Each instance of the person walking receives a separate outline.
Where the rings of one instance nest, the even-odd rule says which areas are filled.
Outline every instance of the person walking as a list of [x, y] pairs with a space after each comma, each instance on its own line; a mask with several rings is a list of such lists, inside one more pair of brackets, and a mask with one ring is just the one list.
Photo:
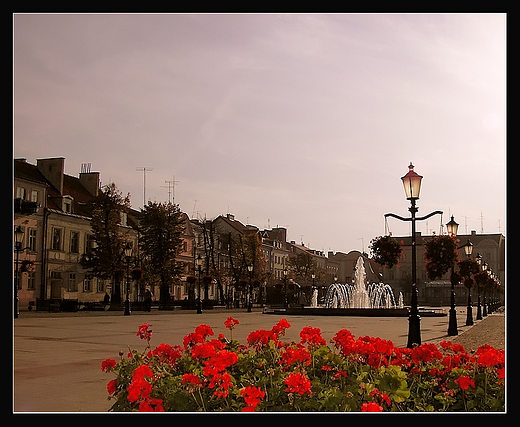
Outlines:
[[153, 295], [149, 289], [147, 287], [144, 294], [144, 305], [145, 311], [150, 312], [151, 310], [151, 304]]

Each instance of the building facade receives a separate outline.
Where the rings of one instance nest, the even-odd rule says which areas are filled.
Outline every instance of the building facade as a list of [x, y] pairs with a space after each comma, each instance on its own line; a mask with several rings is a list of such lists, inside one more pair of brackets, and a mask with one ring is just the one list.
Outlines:
[[[451, 290], [450, 272], [446, 273], [441, 279], [433, 281], [427, 278], [424, 257], [424, 243], [433, 237], [429, 235], [423, 236], [420, 232], [416, 232], [416, 257], [417, 263], [416, 272], [419, 303], [425, 305], [442, 305], [446, 306], [450, 304]], [[478, 234], [473, 230], [471, 234], [457, 235], [459, 247], [470, 241], [473, 246], [472, 259], [481, 254], [483, 262], [487, 263], [489, 268], [495, 273], [502, 284], [502, 289], [505, 282], [505, 237], [501, 234]], [[393, 237], [400, 242], [403, 250], [399, 264], [390, 269], [381, 267], [375, 264], [374, 268], [382, 274], [383, 282], [391, 285], [395, 295], [402, 291], [406, 305], [410, 300], [412, 270], [411, 236], [401, 237]], [[458, 285], [455, 289], [456, 305], [467, 305], [468, 291], [464, 285]], [[471, 290], [473, 305], [477, 300], [476, 290]], [[459, 259], [466, 258], [464, 250], [459, 248]], [[503, 302], [504, 295], [502, 293], [501, 297]]]

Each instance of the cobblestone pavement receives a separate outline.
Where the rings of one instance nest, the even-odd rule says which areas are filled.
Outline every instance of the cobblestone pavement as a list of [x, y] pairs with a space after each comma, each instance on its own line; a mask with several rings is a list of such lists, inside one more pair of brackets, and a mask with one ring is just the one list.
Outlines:
[[[182, 338], [200, 324], [210, 324], [216, 335], [221, 333], [229, 335], [222, 322], [229, 316], [238, 318], [240, 323], [233, 332], [233, 338], [244, 343], [249, 332], [258, 329], [269, 329], [284, 315], [267, 315], [255, 310], [251, 314], [241, 310], [209, 310], [200, 315], [186, 311], [166, 312], [153, 311], [149, 313], [133, 312], [130, 317], [118, 312], [43, 313], [21, 312], [19, 318], [14, 320], [13, 337], [14, 341], [13, 412], [106, 412], [112, 404], [107, 398], [106, 385], [114, 376], [100, 371], [101, 362], [108, 358], [117, 359], [119, 351], [126, 351], [130, 348], [144, 350], [145, 344], [136, 335], [138, 326], [145, 322], [153, 325], [152, 347], [161, 343], [182, 344]], [[367, 335], [392, 340], [396, 346], [405, 346], [407, 340], [408, 318], [384, 318], [325, 316], [294, 316], [286, 316], [292, 327], [286, 331], [285, 341], [299, 341], [299, 333], [304, 326], [320, 327], [323, 337], [328, 341], [342, 328], [348, 329], [357, 337]], [[468, 351], [486, 343], [503, 348], [505, 343], [505, 316], [497, 314], [488, 316], [471, 327], [465, 327], [465, 307], [457, 307], [457, 316], [460, 334], [451, 341], [460, 342]], [[437, 343], [447, 338], [448, 317], [422, 317], [421, 322], [421, 341]]]
[[505, 313], [497, 313], [488, 316], [463, 333], [451, 340], [453, 342], [463, 345], [468, 352], [476, 349], [483, 344], [488, 344], [498, 349], [505, 349]]

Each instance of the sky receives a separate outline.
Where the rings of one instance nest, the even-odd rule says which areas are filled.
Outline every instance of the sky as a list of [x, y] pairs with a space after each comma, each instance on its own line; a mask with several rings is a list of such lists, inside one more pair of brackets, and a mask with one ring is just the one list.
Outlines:
[[439, 233], [452, 214], [459, 224], [459, 232], [506, 233], [506, 14], [13, 14], [13, 155], [34, 164], [38, 158], [65, 157], [65, 173], [77, 177], [84, 162], [100, 173], [102, 184], [114, 182], [124, 194], [130, 193], [133, 208], [142, 208], [144, 198], [162, 203], [171, 197], [191, 218], [211, 218], [231, 212], [239, 221], [263, 228], [286, 227], [289, 239], [318, 250], [338, 252], [367, 249], [372, 238], [390, 232], [396, 237], [410, 234], [410, 224], [390, 217], [385, 227], [384, 214], [391, 212], [404, 217], [410, 216], [401, 180], [411, 161], [423, 179], [417, 216], [441, 209], [444, 213], [416, 224], [423, 234]]

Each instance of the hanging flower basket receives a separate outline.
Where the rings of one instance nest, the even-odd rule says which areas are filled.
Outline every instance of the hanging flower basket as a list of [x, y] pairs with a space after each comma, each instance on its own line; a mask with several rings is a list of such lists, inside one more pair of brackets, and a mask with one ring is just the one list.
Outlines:
[[450, 268], [454, 266], [458, 257], [457, 244], [458, 240], [454, 237], [446, 235], [442, 235], [440, 236], [434, 236], [428, 241], [424, 241], [425, 251], [424, 258], [426, 271], [429, 279], [432, 280], [440, 279], [443, 275], [447, 273]]
[[373, 260], [384, 267], [391, 268], [399, 263], [399, 258], [402, 252], [402, 248], [399, 242], [395, 239], [390, 236], [380, 236], [371, 240], [369, 248], [371, 252], [371, 256]]
[[478, 274], [480, 270], [478, 263], [475, 260], [467, 258], [469, 259], [460, 260], [458, 263], [459, 267], [459, 272], [460, 276], [464, 279], [463, 282], [467, 288], [471, 288], [475, 283], [475, 279], [471, 276], [474, 276]]

